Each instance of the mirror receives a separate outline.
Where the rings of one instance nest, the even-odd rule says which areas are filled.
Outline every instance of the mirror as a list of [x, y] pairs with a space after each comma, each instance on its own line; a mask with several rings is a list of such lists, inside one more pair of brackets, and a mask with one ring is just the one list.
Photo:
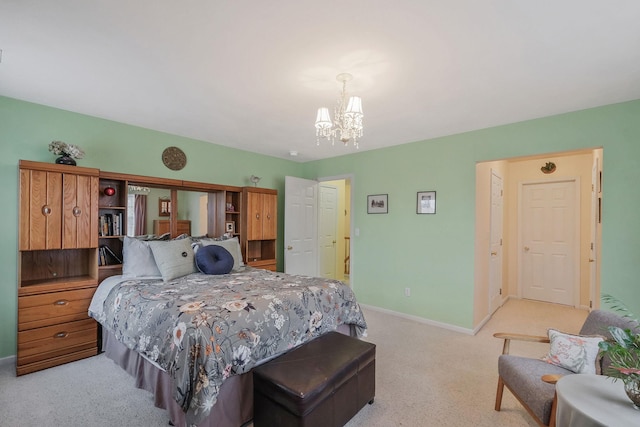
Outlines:
[[[176, 190], [134, 185], [129, 186], [127, 214], [127, 235], [132, 236], [150, 234], [160, 235], [170, 231], [171, 215], [177, 214], [177, 233], [173, 233], [174, 237], [181, 234], [188, 234], [194, 236], [206, 235], [208, 231], [209, 211], [209, 193], [200, 191]], [[172, 204], [172, 193], [174, 193], [177, 209], [177, 213]]]

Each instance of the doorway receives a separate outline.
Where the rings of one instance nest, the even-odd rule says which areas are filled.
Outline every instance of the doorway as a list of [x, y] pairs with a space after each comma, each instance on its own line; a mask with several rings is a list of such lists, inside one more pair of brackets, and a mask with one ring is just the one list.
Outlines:
[[338, 217], [337, 207], [338, 201], [338, 188], [334, 185], [322, 182], [319, 186], [319, 221], [318, 225], [319, 247], [319, 258], [320, 276], [329, 279], [336, 279], [337, 255], [337, 239]]
[[319, 231], [320, 263], [322, 276], [342, 281], [348, 284], [350, 280], [351, 258], [350, 232], [351, 228], [351, 196], [352, 182], [350, 177], [342, 178], [320, 178], [320, 193], [325, 195], [320, 197], [319, 210], [320, 214], [324, 219], [319, 220]]
[[286, 176], [285, 184], [285, 272], [293, 274], [302, 274], [336, 279], [349, 284], [351, 277], [351, 261], [352, 257], [350, 241], [351, 231], [351, 198], [353, 177], [349, 175], [339, 177], [323, 178], [316, 181]]
[[[476, 163], [476, 217], [474, 325], [479, 325], [488, 320], [497, 305], [502, 305], [509, 298], [533, 298], [572, 306], [582, 309], [598, 308], [600, 304], [600, 292], [601, 224], [598, 217], [602, 203], [602, 148], [590, 148], [568, 152], [551, 153]], [[523, 242], [522, 200], [525, 184], [530, 185], [529, 190], [541, 190], [532, 184], [573, 181], [574, 191], [574, 214], [567, 214], [560, 205], [546, 207], [556, 218], [541, 219], [537, 229], [526, 231], [539, 233], [572, 227], [573, 236], [561, 236], [573, 238], [573, 243], [568, 243], [574, 250], [565, 258], [559, 254], [544, 257], [532, 254], [532, 246]], [[574, 266], [570, 276], [563, 276], [573, 284], [571, 289], [566, 290], [564, 299], [551, 299], [546, 296], [532, 295], [530, 286], [522, 285], [522, 277], [528, 274], [540, 274], [532, 280], [546, 281], [542, 275], [553, 269], [558, 276], [568, 264]], [[501, 177], [503, 190], [502, 209], [496, 203], [499, 184]], [[559, 225], [561, 215], [568, 215], [572, 218], [565, 225]], [[551, 191], [563, 192], [562, 183]], [[529, 249], [529, 261], [524, 253], [526, 245]], [[501, 265], [497, 262], [496, 255], [501, 255]], [[561, 245], [553, 240], [548, 246]], [[532, 273], [521, 273], [525, 269], [529, 269]], [[502, 228], [498, 225], [500, 220], [502, 214]]]

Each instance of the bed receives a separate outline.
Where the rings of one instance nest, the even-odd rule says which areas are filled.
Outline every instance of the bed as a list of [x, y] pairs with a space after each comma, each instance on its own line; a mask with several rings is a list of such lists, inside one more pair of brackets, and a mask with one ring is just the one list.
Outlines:
[[162, 277], [132, 276], [128, 267], [126, 250], [122, 276], [110, 276], [98, 286], [88, 313], [102, 325], [103, 347], [107, 356], [136, 378], [136, 385], [153, 393], [156, 406], [167, 409], [172, 423], [177, 426], [240, 426], [252, 419], [252, 368], [312, 339], [334, 330], [360, 337], [366, 334], [366, 321], [351, 289], [339, 281], [280, 273], [248, 267], [237, 262], [229, 273], [212, 275], [185, 269], [166, 275], [162, 263], [169, 258], [156, 253], [154, 246], [161, 247], [163, 251], [170, 246], [182, 265], [197, 264], [184, 243], [143, 243], [151, 248]]

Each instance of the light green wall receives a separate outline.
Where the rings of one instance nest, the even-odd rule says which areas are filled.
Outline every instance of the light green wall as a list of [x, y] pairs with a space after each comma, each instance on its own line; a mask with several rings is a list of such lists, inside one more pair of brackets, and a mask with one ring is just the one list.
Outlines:
[[[352, 236], [353, 260], [351, 280], [359, 300], [363, 303], [467, 328], [473, 328], [475, 208], [475, 162], [587, 148], [604, 147], [601, 292], [615, 294], [640, 314], [640, 198], [633, 195], [640, 181], [640, 100], [614, 105], [503, 126], [309, 163], [305, 166], [306, 179], [354, 173], [354, 220], [361, 236]], [[416, 192], [425, 190], [437, 190], [437, 215], [416, 215]], [[367, 194], [389, 193], [389, 215], [367, 215], [366, 210]], [[411, 298], [404, 297], [405, 287], [411, 287]]]
[[[273, 158], [0, 97], [0, 177], [3, 183], [0, 192], [5, 208], [1, 229], [5, 237], [0, 252], [0, 357], [15, 354], [16, 307], [17, 211], [17, 164], [19, 159], [53, 162], [54, 156], [47, 151], [48, 142], [57, 139], [80, 145], [88, 153], [81, 165], [111, 171], [242, 186], [249, 185], [248, 178], [252, 173], [262, 177], [261, 186], [279, 190], [279, 223], [278, 256], [282, 268], [284, 177], [288, 175], [311, 178], [353, 174], [354, 220], [361, 236], [352, 236], [352, 282], [359, 299], [363, 303], [466, 328], [473, 328], [475, 208], [475, 162], [521, 156], [604, 146], [602, 290], [628, 302], [633, 309], [640, 313], [640, 229], [639, 225], [640, 199], [632, 194], [640, 179], [640, 101], [636, 101], [388, 148], [303, 164]], [[187, 167], [178, 173], [165, 168], [160, 161], [161, 150], [171, 145], [180, 146], [188, 156]], [[416, 191], [437, 190], [437, 214], [433, 215], [416, 215]], [[366, 215], [366, 195], [389, 193], [389, 215]], [[404, 297], [404, 287], [411, 287], [411, 298]]]
[[[78, 162], [79, 166], [93, 167], [108, 171], [239, 186], [253, 185], [248, 180], [252, 174], [262, 177], [261, 187], [277, 189], [280, 195], [284, 194], [284, 175], [302, 176], [303, 165], [293, 162], [127, 125], [51, 108], [0, 96], [0, 199], [4, 208], [0, 228], [3, 237], [0, 248], [0, 358], [16, 354], [17, 287], [18, 161], [22, 159], [47, 162], [54, 162], [55, 156], [48, 152], [48, 144], [53, 140], [59, 140], [78, 145], [86, 151], [86, 157]], [[162, 164], [161, 153], [167, 146], [179, 146], [186, 154], [188, 159], [186, 167], [180, 171], [169, 170]], [[278, 252], [282, 255], [284, 198], [279, 197], [279, 221]], [[279, 256], [280, 270], [283, 256]]]

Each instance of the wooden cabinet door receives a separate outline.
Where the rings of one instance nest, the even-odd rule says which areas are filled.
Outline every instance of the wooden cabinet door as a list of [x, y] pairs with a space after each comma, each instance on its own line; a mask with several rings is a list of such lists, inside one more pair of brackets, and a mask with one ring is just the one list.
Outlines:
[[89, 248], [98, 246], [98, 236], [96, 232], [98, 228], [97, 222], [98, 218], [97, 212], [99, 185], [99, 177], [81, 175], [67, 174], [65, 173], [63, 177], [63, 234], [62, 249], [81, 248]]
[[263, 205], [264, 195], [260, 193], [247, 192], [247, 197], [247, 240], [261, 240], [263, 235]]
[[20, 217], [19, 221], [20, 235], [19, 250], [35, 250], [60, 249], [62, 242], [62, 173], [20, 169]]
[[271, 194], [263, 194], [263, 212], [262, 219], [263, 217], [262, 230], [262, 239], [277, 239], [277, 195]]

